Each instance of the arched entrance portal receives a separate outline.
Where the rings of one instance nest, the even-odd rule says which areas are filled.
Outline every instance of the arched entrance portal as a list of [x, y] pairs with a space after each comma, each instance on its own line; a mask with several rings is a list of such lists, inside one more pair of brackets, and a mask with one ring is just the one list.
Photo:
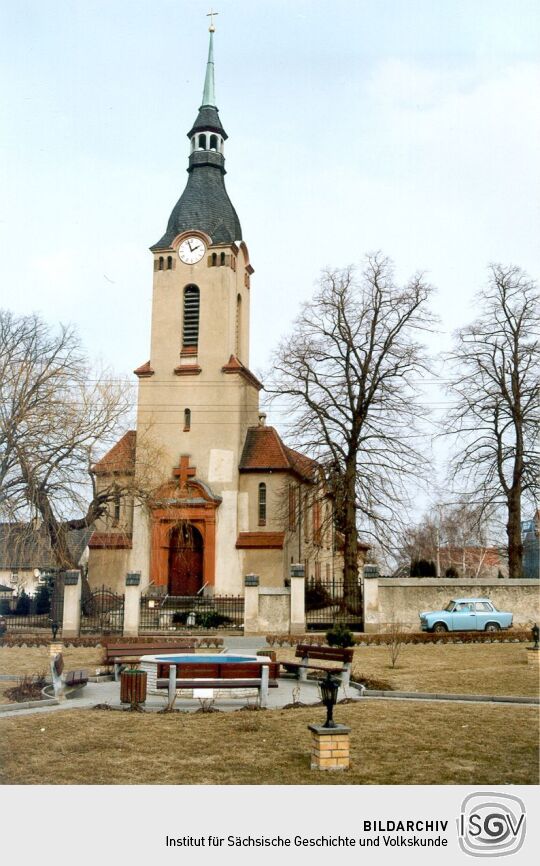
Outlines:
[[171, 529], [169, 543], [168, 570], [168, 594], [173, 595], [182, 595], [189, 596], [196, 595], [203, 585], [203, 539], [201, 534], [195, 526], [187, 523], [183, 523]]

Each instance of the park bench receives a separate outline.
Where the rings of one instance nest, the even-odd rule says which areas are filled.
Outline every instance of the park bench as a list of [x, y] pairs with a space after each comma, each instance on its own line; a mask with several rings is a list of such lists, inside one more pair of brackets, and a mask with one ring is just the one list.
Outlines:
[[104, 648], [104, 657], [100, 665], [109, 667], [114, 665], [114, 672], [115, 680], [118, 680], [123, 667], [137, 665], [142, 655], [172, 654], [177, 653], [193, 653], [195, 648], [193, 639], [180, 639], [173, 642], [160, 641], [148, 643], [108, 642]]
[[257, 689], [259, 693], [261, 706], [266, 708], [269, 688], [278, 686], [277, 677], [279, 673], [279, 663], [263, 663], [253, 662], [239, 663], [207, 664], [203, 662], [177, 665], [163, 663], [158, 665], [156, 684], [157, 689], [168, 689], [170, 704], [174, 699], [177, 689]]
[[66, 695], [66, 689], [71, 690], [77, 690], [83, 688], [88, 682], [88, 677], [85, 670], [78, 670], [70, 671], [64, 674], [64, 660], [62, 652], [57, 652], [50, 660], [51, 679], [55, 697], [61, 700], [65, 699]]
[[74, 670], [66, 673], [65, 678], [65, 685], [70, 688], [72, 687], [85, 686], [88, 682], [88, 678], [87, 674], [85, 670]]
[[[339, 676], [343, 687], [349, 684], [354, 649], [336, 647], [314, 646], [306, 644], [298, 644], [296, 648], [295, 657], [302, 660], [298, 662], [290, 661], [281, 661], [281, 665], [287, 673], [294, 673], [299, 680], [305, 680], [309, 671], [317, 671], [330, 672]], [[341, 667], [335, 667], [313, 663], [314, 662], [341, 662]]]

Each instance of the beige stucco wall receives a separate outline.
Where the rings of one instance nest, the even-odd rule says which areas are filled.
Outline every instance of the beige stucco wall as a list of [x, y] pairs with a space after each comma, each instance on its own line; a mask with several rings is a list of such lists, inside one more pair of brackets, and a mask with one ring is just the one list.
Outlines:
[[290, 626], [290, 591], [287, 589], [279, 589], [265, 588], [261, 587], [259, 594], [259, 630], [263, 633], [288, 633]]
[[374, 631], [390, 623], [392, 619], [399, 620], [406, 627], [419, 630], [419, 611], [443, 609], [451, 598], [462, 597], [487, 597], [501, 610], [513, 612], [515, 626], [526, 625], [538, 620], [540, 613], [540, 587], [538, 581], [527, 580], [494, 579], [470, 580], [454, 580], [450, 581], [428, 578], [422, 579], [414, 578], [392, 579], [371, 578], [364, 580], [364, 587], [366, 631]]
[[91, 588], [97, 588], [103, 585], [110, 588], [116, 592], [124, 592], [125, 576], [129, 569], [130, 549], [113, 550], [103, 549], [92, 549], [88, 569], [88, 580]]
[[[249, 288], [245, 285], [248, 261], [246, 247], [210, 247], [200, 262], [192, 266], [183, 264], [174, 252], [174, 269], [154, 272], [150, 363], [155, 375], [139, 380], [137, 461], [141, 466], [153, 460], [164, 482], [170, 480], [182, 454], [190, 455], [190, 465], [196, 469], [196, 477], [223, 499], [216, 513], [216, 560], [215, 591], [221, 593], [241, 593], [245, 570], [243, 553], [235, 548], [240, 523], [245, 524], [248, 505], [247, 497], [238, 498], [239, 484], [238, 466], [248, 427], [258, 423], [258, 390], [240, 375], [221, 372], [231, 355], [238, 355], [246, 367], [249, 362]], [[198, 285], [200, 292], [200, 315], [197, 354], [181, 356], [184, 287], [190, 284]], [[142, 533], [141, 520], [135, 517], [131, 568], [144, 572], [148, 562], [148, 533]], [[236, 270], [229, 266], [210, 267], [207, 260], [213, 251], [236, 257]], [[202, 369], [198, 375], [174, 375], [175, 367], [197, 365]], [[237, 343], [237, 296], [241, 298], [239, 347]], [[184, 409], [191, 411], [191, 430], [184, 431]]]
[[284, 563], [284, 554], [283, 550], [275, 549], [252, 549], [244, 551], [244, 570], [245, 574], [254, 573], [259, 576], [261, 587], [283, 587], [285, 574]]

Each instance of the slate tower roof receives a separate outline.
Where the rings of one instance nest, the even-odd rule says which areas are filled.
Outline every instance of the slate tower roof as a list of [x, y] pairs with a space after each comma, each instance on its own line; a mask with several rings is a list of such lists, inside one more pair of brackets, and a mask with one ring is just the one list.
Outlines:
[[189, 177], [186, 187], [171, 213], [165, 234], [150, 250], [168, 249], [176, 236], [183, 231], [198, 229], [208, 234], [214, 244], [228, 244], [242, 239], [240, 222], [225, 188], [224, 177], [225, 173], [223, 147], [227, 135], [221, 123], [215, 97], [213, 45], [213, 31], [211, 28], [208, 57], [202, 102], [196, 120], [187, 135], [191, 142], [191, 150], [188, 169]]

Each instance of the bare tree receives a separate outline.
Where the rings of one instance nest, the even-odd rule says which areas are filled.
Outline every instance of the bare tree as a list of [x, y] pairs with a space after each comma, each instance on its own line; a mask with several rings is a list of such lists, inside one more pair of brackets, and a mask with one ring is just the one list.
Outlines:
[[387, 646], [390, 659], [390, 667], [395, 668], [398, 658], [405, 643], [406, 634], [406, 630], [402, 622], [393, 614], [390, 623], [386, 626]]
[[18, 317], [7, 311], [0, 311], [0, 519], [12, 524], [35, 526], [36, 520], [44, 526], [59, 568], [76, 567], [68, 543], [68, 531], [90, 526], [106, 511], [108, 503], [119, 495], [118, 487], [113, 482], [97, 491], [90, 468], [99, 451], [114, 442], [125, 421], [130, 402], [126, 387], [105, 373], [94, 375], [74, 329], [62, 325], [55, 334], [37, 315]]
[[491, 265], [488, 287], [478, 295], [479, 318], [456, 334], [456, 345], [450, 357], [455, 366], [456, 374], [451, 390], [457, 401], [449, 415], [450, 431], [457, 435], [457, 452], [453, 462], [453, 477], [483, 509], [502, 508], [505, 514], [510, 578], [518, 578], [522, 573], [521, 517], [523, 500], [528, 501], [533, 508], [538, 499], [540, 464], [538, 449], [538, 435], [540, 419], [540, 315], [536, 284], [518, 266]]
[[498, 551], [490, 545], [490, 534], [492, 530], [489, 514], [480, 505], [470, 504], [465, 500], [451, 503], [437, 502], [430, 511], [426, 513], [416, 525], [407, 527], [401, 536], [400, 562], [409, 566], [416, 561], [422, 560], [436, 563], [437, 577], [444, 576], [445, 572], [450, 569], [460, 577], [477, 577], [494, 566], [494, 561], [499, 568]]
[[393, 534], [390, 522], [400, 519], [400, 511], [407, 494], [406, 480], [417, 475], [424, 458], [415, 445], [416, 418], [421, 414], [414, 379], [427, 370], [425, 352], [414, 336], [432, 325], [432, 317], [425, 307], [432, 289], [418, 273], [402, 288], [396, 285], [390, 260], [379, 253], [367, 257], [361, 274], [351, 268], [324, 271], [314, 298], [303, 306], [290, 335], [281, 341], [273, 357], [273, 372], [269, 377], [267, 392], [288, 402], [291, 436], [323, 465], [334, 500], [336, 527], [343, 537], [345, 593], [358, 587], [358, 526], [380, 540]]

